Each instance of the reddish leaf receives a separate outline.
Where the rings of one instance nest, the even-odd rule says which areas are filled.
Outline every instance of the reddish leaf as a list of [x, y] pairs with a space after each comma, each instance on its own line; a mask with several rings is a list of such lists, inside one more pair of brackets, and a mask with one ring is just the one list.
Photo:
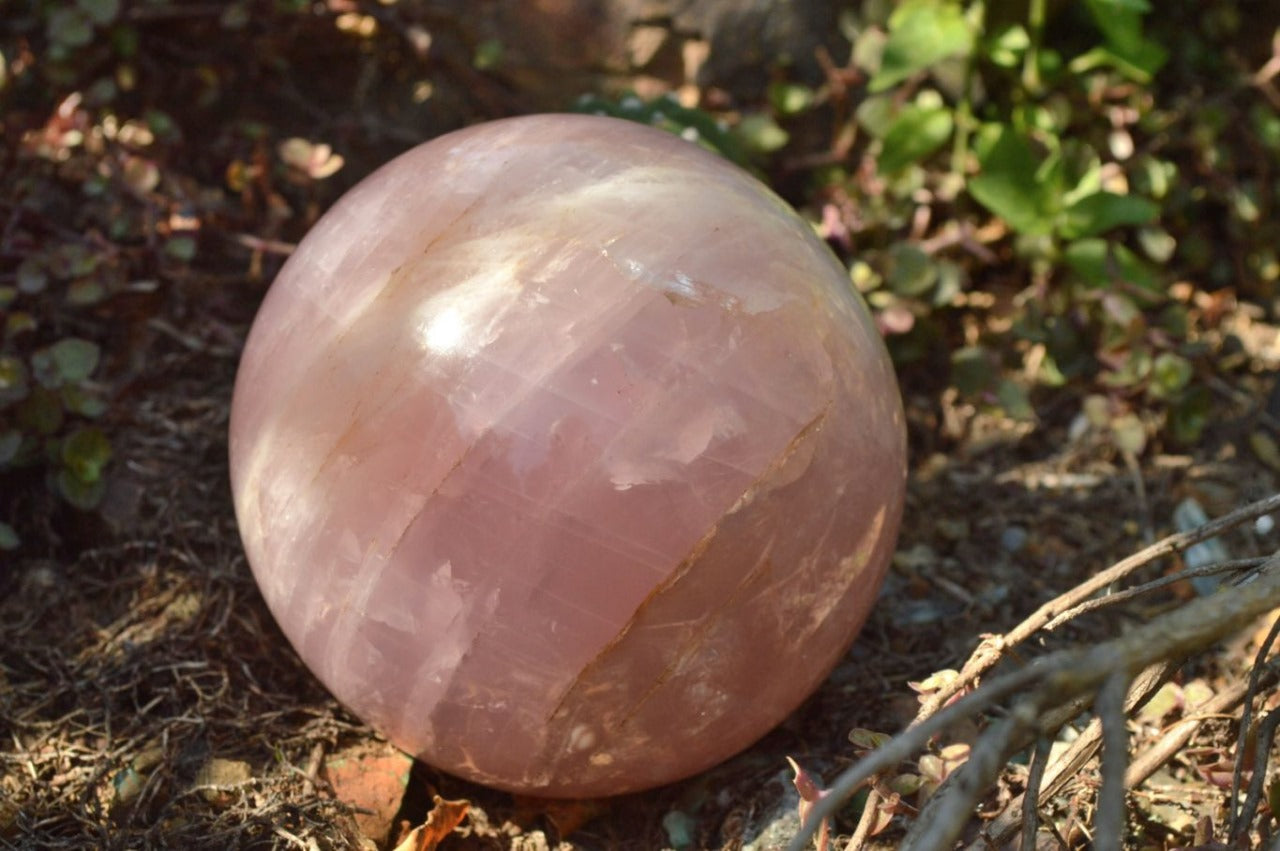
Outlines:
[[516, 796], [516, 821], [522, 824], [527, 823], [540, 816], [545, 817], [555, 828], [562, 839], [579, 830], [584, 825], [602, 813], [606, 808], [606, 801], [599, 799], [571, 799], [563, 800], [539, 798], [530, 796]]
[[469, 800], [447, 801], [436, 794], [433, 809], [423, 824], [409, 832], [396, 846], [395, 851], [435, 851], [443, 840], [450, 835], [466, 816], [470, 805]]
[[322, 777], [330, 784], [337, 798], [357, 809], [355, 820], [363, 835], [377, 843], [384, 843], [388, 840], [408, 782], [412, 759], [388, 745], [350, 747], [327, 758], [322, 768]]

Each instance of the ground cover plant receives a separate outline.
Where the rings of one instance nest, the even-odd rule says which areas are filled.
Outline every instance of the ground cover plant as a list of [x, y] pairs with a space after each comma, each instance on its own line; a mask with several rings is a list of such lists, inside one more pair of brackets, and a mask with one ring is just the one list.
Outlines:
[[[416, 766], [390, 814], [390, 835], [439, 813], [420, 848], [781, 848], [801, 834], [800, 809], [825, 815], [828, 848], [1023, 841], [1023, 847], [1245, 847], [1274, 841], [1278, 789], [1269, 757], [1276, 705], [1270, 623], [1279, 404], [1280, 11], [1263, 1], [838, 2], [838, 45], [815, 48], [812, 74], [790, 56], [763, 57], [764, 81], [749, 97], [704, 74], [709, 35], [681, 30], [660, 15], [643, 23], [680, 45], [587, 91], [576, 75], [559, 105], [657, 124], [752, 169], [814, 222], [873, 309], [900, 372], [914, 458], [907, 517], [885, 593], [861, 639], [818, 694], [758, 746], [706, 776], [624, 800], [556, 805], [501, 796]], [[455, 126], [530, 110], [535, 99], [519, 33], [471, 30], [448, 2], [15, 0], [0, 18], [0, 835], [0, 847], [360, 847], [371, 827], [335, 789], [333, 756], [380, 747], [375, 735], [331, 701], [295, 658], [259, 601], [238, 543], [225, 481], [225, 425], [236, 359], [257, 303], [291, 246], [341, 192], [390, 155]], [[1113, 677], [1096, 654], [1133, 663]], [[1211, 533], [1193, 531], [1210, 517], [1229, 518]], [[916, 721], [916, 739], [892, 739]]]

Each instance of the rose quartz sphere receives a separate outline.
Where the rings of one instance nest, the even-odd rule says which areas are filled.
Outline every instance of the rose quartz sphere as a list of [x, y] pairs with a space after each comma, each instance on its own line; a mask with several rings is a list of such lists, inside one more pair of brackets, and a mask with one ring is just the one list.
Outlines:
[[696, 145], [655, 129], [604, 117], [544, 115], [493, 122], [443, 136], [401, 155], [356, 186], [317, 223], [274, 281], [251, 331], [236, 382], [230, 429], [231, 476], [238, 523], [252, 569], [270, 609], [306, 664], [345, 705], [403, 749], [437, 767], [496, 788], [544, 796], [603, 796], [654, 786], [703, 770], [750, 744], [796, 708], [845, 652], [874, 602], [895, 539], [904, 493], [906, 440], [899, 394], [882, 341], [841, 265], [803, 220], [750, 175]]

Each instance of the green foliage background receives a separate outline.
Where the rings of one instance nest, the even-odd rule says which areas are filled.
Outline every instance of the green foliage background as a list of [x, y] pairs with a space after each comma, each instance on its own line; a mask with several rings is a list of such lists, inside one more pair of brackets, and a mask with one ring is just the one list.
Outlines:
[[[1272, 171], [1280, 154], [1280, 101], [1273, 86], [1278, 36], [1251, 58], [1244, 43], [1246, 4], [1165, 4], [1157, 16], [1147, 0], [1090, 0], [1081, 4], [906, 0], [862, 3], [843, 17], [851, 56], [826, 87], [812, 88], [781, 80], [771, 88], [766, 106], [715, 138], [674, 110], [625, 99], [608, 109], [591, 99], [584, 107], [690, 132], [732, 158], [787, 155], [788, 132], [819, 111], [834, 117], [831, 164], [809, 170], [805, 199], [824, 233], [846, 256], [853, 282], [876, 309], [900, 367], [945, 357], [950, 384], [964, 399], [1030, 421], [1046, 389], [1067, 387], [1090, 394], [1084, 407], [1094, 425], [1112, 429], [1119, 447], [1139, 454], [1153, 434], [1177, 447], [1199, 441], [1211, 417], [1212, 396], [1202, 379], [1220, 373], [1222, 340], [1202, 306], [1222, 292], [1252, 300], [1270, 318], [1277, 276], [1276, 225], [1268, 218], [1277, 189]], [[1224, 228], [1231, 242], [1216, 245]]]

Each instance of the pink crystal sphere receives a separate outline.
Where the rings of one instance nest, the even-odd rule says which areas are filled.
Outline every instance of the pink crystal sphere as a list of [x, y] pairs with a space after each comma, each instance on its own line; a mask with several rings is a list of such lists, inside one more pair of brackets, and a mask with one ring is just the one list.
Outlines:
[[495, 787], [545, 796], [601, 796], [650, 787], [697, 772], [749, 745], [799, 705], [843, 654], [872, 606], [896, 535], [904, 492], [905, 428], [895, 379], [873, 322], [832, 253], [785, 203], [737, 167], [671, 134], [614, 119], [550, 114], [500, 121], [449, 134], [407, 152], [357, 185], [318, 222], [274, 281], [250, 334], [236, 383], [230, 434], [231, 475], [240, 530], [255, 577], [274, 615], [306, 663], [342, 702], [401, 747], [437, 767]]

